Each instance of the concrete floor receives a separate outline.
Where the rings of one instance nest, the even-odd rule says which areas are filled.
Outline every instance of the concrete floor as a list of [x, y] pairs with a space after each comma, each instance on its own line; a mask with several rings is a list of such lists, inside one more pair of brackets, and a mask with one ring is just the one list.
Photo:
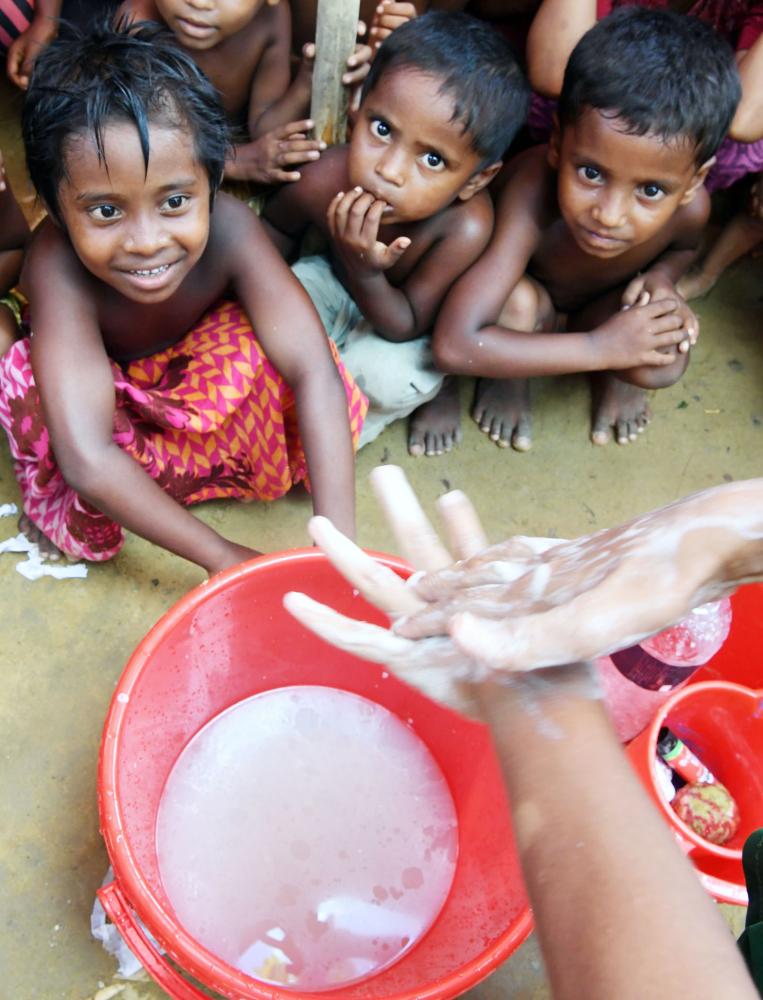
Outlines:
[[[109, 564], [92, 567], [86, 580], [28, 582], [14, 570], [19, 557], [0, 557], [0, 579], [6, 638], [0, 653], [0, 787], [4, 790], [0, 831], [0, 996], [9, 1000], [87, 1000], [115, 983], [119, 1000], [153, 1000], [166, 995], [152, 984], [113, 981], [114, 963], [89, 936], [89, 916], [95, 892], [109, 864], [97, 827], [96, 764], [102, 723], [115, 683], [132, 649], [161, 614], [203, 578], [196, 568], [136, 538], [130, 538], [120, 556]], [[366, 477], [379, 461], [403, 464], [428, 509], [445, 489], [461, 486], [472, 496], [494, 540], [513, 532], [569, 537], [615, 523], [688, 493], [719, 482], [759, 476], [763, 434], [763, 350], [761, 346], [761, 262], [748, 260], [734, 268], [699, 307], [703, 332], [683, 382], [654, 396], [654, 423], [636, 445], [596, 449], [588, 443], [588, 392], [582, 377], [539, 381], [534, 390], [536, 447], [528, 455], [498, 451], [467, 418], [467, 386], [463, 392], [465, 430], [463, 446], [445, 458], [413, 461], [406, 454], [404, 425], [394, 426], [358, 456], [359, 539], [370, 548], [394, 551], [392, 539], [376, 510]], [[310, 500], [296, 495], [269, 506], [214, 502], [196, 510], [199, 516], [232, 538], [270, 552], [303, 544]], [[468, 994], [474, 1000], [549, 997], [536, 944], [532, 938], [491, 979]], [[35, 212], [23, 176], [15, 119], [19, 101], [0, 85], [0, 143], [12, 181], [30, 216]], [[5, 440], [0, 445], [0, 503], [19, 500]], [[743, 912], [725, 907], [728, 919], [738, 932]], [[0, 522], [0, 538], [16, 533], [11, 519]]]

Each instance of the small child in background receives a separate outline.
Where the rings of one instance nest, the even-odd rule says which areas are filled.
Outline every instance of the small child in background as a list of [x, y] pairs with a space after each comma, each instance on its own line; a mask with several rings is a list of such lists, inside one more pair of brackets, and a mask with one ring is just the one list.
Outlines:
[[739, 78], [730, 46], [700, 21], [667, 11], [629, 7], [609, 15], [584, 35], [569, 58], [551, 143], [522, 152], [501, 172], [495, 233], [489, 249], [452, 291], [440, 314], [435, 334], [435, 360], [444, 371], [484, 376], [477, 388], [473, 418], [499, 446], [527, 450], [531, 444], [528, 376], [583, 372], [601, 372], [591, 438], [595, 444], [606, 444], [614, 427], [618, 444], [634, 440], [650, 419], [644, 389], [672, 385], [683, 373], [698, 332], [698, 321], [674, 286], [692, 260], [709, 214], [709, 198], [703, 184], [740, 98]]
[[[361, 105], [349, 144], [329, 149], [318, 162], [303, 169], [301, 181], [275, 192], [263, 212], [285, 254], [290, 254], [309, 223], [328, 236], [330, 260], [316, 257], [300, 260], [293, 269], [307, 289], [347, 367], [369, 398], [370, 408], [361, 443], [371, 441], [386, 426], [438, 396], [444, 377], [432, 364], [430, 334], [438, 308], [451, 285], [480, 256], [492, 233], [493, 215], [490, 199], [484, 189], [501, 167], [501, 158], [525, 119], [529, 88], [505, 41], [487, 25], [465, 15], [436, 12], [411, 20], [392, 32], [379, 49], [365, 83]], [[425, 452], [427, 435], [437, 433], [437, 411], [431, 407], [413, 417], [408, 448], [413, 455]]]
[[211, 574], [252, 556], [254, 550], [227, 540], [183, 508], [188, 504], [215, 498], [276, 500], [309, 473], [314, 505], [354, 530], [354, 473], [349, 408], [356, 439], [366, 403], [333, 356], [311, 302], [276, 251], [256, 216], [235, 198], [217, 193], [228, 147], [228, 129], [213, 86], [159, 25], [144, 25], [132, 31], [104, 28], [84, 38], [57, 38], [35, 63], [23, 113], [23, 132], [29, 173], [50, 214], [31, 240], [22, 277], [34, 335], [16, 343], [0, 362], [0, 422], [7, 433], [24, 506], [21, 528], [48, 554], [58, 549], [75, 558], [107, 560], [122, 547], [124, 527], [204, 568]]
[[[296, 74], [291, 79], [291, 19], [288, 0], [124, 0], [118, 11], [132, 21], [153, 20], [167, 24], [181, 48], [197, 63], [217, 89], [233, 127], [245, 127], [249, 140], [237, 144], [226, 162], [225, 178], [269, 185], [297, 181], [301, 175], [296, 166], [318, 159], [326, 144], [307, 135], [313, 123], [306, 117], [310, 107], [314, 45], [307, 46]], [[372, 50], [363, 44], [350, 57], [343, 83], [352, 88], [366, 75]]]
[[116, 7], [118, 0], [28, 0], [0, 0], [0, 48], [7, 49], [6, 67], [9, 80], [22, 89], [27, 88], [34, 62], [42, 50], [57, 36], [61, 19], [72, 25], [82, 28], [94, 21], [103, 19], [107, 11]]
[[4, 355], [14, 342], [20, 335], [22, 301], [13, 290], [20, 276], [24, 255], [24, 250], [29, 237], [29, 228], [25, 218], [12, 192], [0, 153], [0, 356]]

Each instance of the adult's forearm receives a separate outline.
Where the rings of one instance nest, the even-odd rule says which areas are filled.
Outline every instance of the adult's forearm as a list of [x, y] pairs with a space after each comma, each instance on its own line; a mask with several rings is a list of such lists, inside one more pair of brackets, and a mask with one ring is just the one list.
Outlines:
[[544, 0], [534, 19], [528, 36], [527, 49], [528, 73], [533, 90], [545, 96], [557, 99], [561, 91], [565, 67], [571, 52], [584, 33], [596, 23], [596, 0]]
[[517, 845], [555, 1000], [639, 1000], [654, 996], [691, 996], [694, 1000], [751, 999], [756, 995], [730, 934], [635, 776], [614, 735], [601, 703], [574, 691], [540, 691], [520, 684], [517, 688], [483, 684], [477, 695], [493, 734], [510, 796]]
[[738, 68], [742, 85], [742, 98], [738, 106], [730, 127], [729, 136], [738, 142], [753, 142], [763, 138], [763, 35], [761, 35], [747, 52], [738, 57]]
[[313, 371], [294, 384], [294, 389], [299, 427], [310, 479], [314, 514], [327, 516], [349, 538], [355, 538], [355, 468], [346, 394], [341, 378], [335, 366], [330, 364], [320, 373]]

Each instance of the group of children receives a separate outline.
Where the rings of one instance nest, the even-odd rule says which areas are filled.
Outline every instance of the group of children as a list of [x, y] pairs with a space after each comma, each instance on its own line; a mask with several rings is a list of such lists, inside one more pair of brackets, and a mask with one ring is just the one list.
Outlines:
[[[568, 372], [595, 372], [598, 392], [593, 442], [633, 440], [649, 421], [645, 390], [673, 384], [685, 370], [699, 323], [676, 286], [694, 261], [711, 205], [704, 183], [737, 109], [742, 89], [733, 50], [719, 32], [685, 13], [628, 6], [601, 19], [573, 46], [547, 144], [519, 143], [530, 103], [530, 85], [507, 40], [489, 24], [461, 12], [420, 11], [419, 5], [384, 0], [372, 15], [370, 44], [359, 44], [349, 61], [344, 83], [361, 89], [348, 143], [328, 149], [310, 135], [309, 106], [314, 45], [307, 43], [295, 65], [287, 0], [126, 0], [108, 19], [40, 45], [28, 81], [22, 123], [28, 170], [48, 215], [31, 238], [7, 184], [0, 192], [0, 289], [20, 284], [0, 305], [0, 421], [8, 436], [25, 509], [21, 527], [49, 553], [102, 560], [119, 550], [125, 527], [215, 573], [254, 553], [221, 537], [185, 510], [190, 503], [217, 497], [273, 499], [307, 479], [315, 508], [351, 537], [354, 531], [353, 449], [373, 439], [391, 422], [411, 414], [409, 451], [434, 456], [450, 449], [459, 438], [458, 375], [477, 376], [474, 416], [492, 441], [524, 451], [531, 443], [528, 378]], [[266, 185], [261, 213], [219, 188], [227, 178]], [[309, 239], [324, 252], [297, 257]]]

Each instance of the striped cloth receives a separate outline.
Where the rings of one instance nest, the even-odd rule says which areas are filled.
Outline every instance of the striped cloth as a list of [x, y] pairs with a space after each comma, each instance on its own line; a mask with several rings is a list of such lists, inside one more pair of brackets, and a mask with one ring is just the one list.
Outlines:
[[[183, 505], [219, 498], [274, 500], [286, 494], [293, 485], [307, 478], [306, 461], [298, 431], [293, 391], [265, 355], [239, 303], [221, 301], [181, 341], [160, 353], [130, 362], [123, 368], [112, 362], [116, 401], [112, 439], [145, 469], [163, 490]], [[99, 561], [109, 559], [123, 546], [123, 529], [89, 504], [67, 484], [56, 464], [31, 367], [29, 338], [23, 338], [0, 359], [0, 424], [7, 433], [25, 513], [44, 535], [71, 558]], [[353, 443], [356, 448], [368, 403], [329, 344], [344, 384]]]

